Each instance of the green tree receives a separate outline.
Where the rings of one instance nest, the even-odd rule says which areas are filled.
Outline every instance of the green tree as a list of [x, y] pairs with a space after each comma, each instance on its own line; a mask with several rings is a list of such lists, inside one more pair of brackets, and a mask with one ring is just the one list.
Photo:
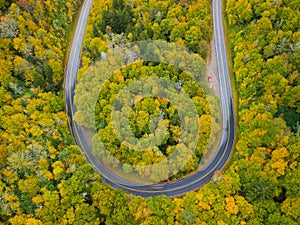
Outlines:
[[102, 22], [101, 29], [104, 33], [108, 25], [109, 26], [110, 26], [113, 32], [119, 34], [123, 32], [126, 32], [129, 27], [132, 23], [133, 13], [130, 6], [126, 4], [125, 4], [124, 0], [113, 0], [112, 4], [112, 8], [108, 10], [103, 12], [102, 17]]

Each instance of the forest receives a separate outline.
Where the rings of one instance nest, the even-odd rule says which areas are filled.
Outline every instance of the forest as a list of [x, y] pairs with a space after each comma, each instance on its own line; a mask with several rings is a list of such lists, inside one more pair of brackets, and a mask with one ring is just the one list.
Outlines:
[[[300, 224], [300, 164], [300, 126], [299, 122], [300, 106], [299, 70], [300, 60], [300, 6], [297, 0], [274, 1], [266, 0], [223, 0], [233, 84], [237, 88], [238, 106], [238, 127], [237, 140], [230, 163], [214, 180], [197, 190], [175, 198], [163, 196], [147, 198], [132, 195], [120, 190], [115, 190], [102, 182], [100, 177], [86, 161], [80, 149], [76, 146], [68, 128], [67, 116], [64, 110], [63, 84], [65, 63], [76, 18], [82, 1], [58, 0], [17, 0], [11, 1], [1, 0], [0, 5], [1, 10], [0, 33], [0, 209], [0, 224], [24, 225], [29, 224], [96, 224], [161, 225], [166, 224], [223, 225], [227, 224], [246, 225], [280, 224], [293, 225]], [[186, 47], [205, 58], [209, 55], [212, 35], [211, 14], [211, 1], [207, 0], [155, 0], [101, 1], [95, 0], [90, 15], [82, 52], [82, 67], [79, 76], [107, 49], [107, 40], [120, 44], [138, 40], [166, 40]], [[145, 127], [136, 127], [136, 135], [142, 135]], [[124, 22], [118, 27], [115, 22], [120, 20]], [[141, 102], [140, 108], [152, 99]]]

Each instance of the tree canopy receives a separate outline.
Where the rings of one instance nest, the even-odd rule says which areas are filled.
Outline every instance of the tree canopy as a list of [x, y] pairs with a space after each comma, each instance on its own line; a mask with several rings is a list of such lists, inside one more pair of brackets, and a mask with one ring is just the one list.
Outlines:
[[[230, 224], [284, 224], [295, 225], [300, 224], [300, 203], [299, 180], [300, 175], [299, 74], [300, 9], [298, 0], [275, 1], [231, 0], [224, 1], [230, 48], [232, 69], [238, 95], [238, 126], [237, 141], [231, 161], [224, 171], [217, 173], [210, 183], [181, 197], [171, 198], [160, 196], [145, 199], [138, 196], [133, 196], [121, 190], [115, 190], [101, 181], [101, 177], [87, 162], [79, 148], [75, 145], [68, 128], [67, 117], [64, 111], [63, 88], [62, 84], [66, 51], [76, 14], [82, 1], [56, 0], [36, 1], [32, 0], [0, 1], [0, 158], [0, 224], [20, 225], [25, 224], [131, 224], [177, 224], [211, 225]], [[122, 1], [94, 0], [86, 32], [82, 54], [80, 76], [99, 57], [103, 60], [111, 47], [107, 42], [119, 45], [136, 40], [164, 39], [189, 48], [205, 57], [210, 51], [201, 52], [211, 41], [211, 1], [205, 0], [151, 0], [147, 1], [135, 0]], [[134, 104], [134, 110], [141, 109], [138, 113], [130, 112], [131, 128], [136, 136], [142, 136], [152, 129], [147, 124], [152, 115], [161, 116], [163, 123], [170, 128], [167, 142], [176, 142], [178, 138], [177, 119], [176, 112], [170, 103], [162, 98], [147, 98]], [[108, 105], [114, 95], [129, 76], [138, 76], [138, 71], [159, 71], [168, 75], [171, 70], [177, 80], [183, 73], [165, 65], [136, 63], [116, 71], [112, 79], [108, 81], [101, 95], [97, 125], [109, 129], [109, 119], [105, 114], [118, 105]], [[101, 31], [104, 12], [111, 9], [122, 10], [122, 6], [131, 8], [133, 16], [126, 30], [119, 33], [108, 28]], [[191, 82], [184, 82], [183, 87], [193, 98], [198, 114], [204, 123], [213, 112], [205, 107], [205, 100]], [[153, 152], [148, 151], [143, 156], [149, 161], [153, 160]]]

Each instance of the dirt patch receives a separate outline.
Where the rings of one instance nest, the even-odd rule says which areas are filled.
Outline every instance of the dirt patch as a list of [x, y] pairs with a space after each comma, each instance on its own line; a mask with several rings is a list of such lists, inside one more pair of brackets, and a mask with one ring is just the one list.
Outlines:
[[219, 97], [220, 95], [219, 80], [219, 76], [217, 62], [217, 58], [215, 44], [214, 39], [212, 39], [211, 44], [211, 50], [207, 58], [207, 67], [206, 74], [209, 84], [210, 88], [212, 88], [213, 89], [215, 94]]
[[[219, 74], [218, 70], [217, 57], [215, 44], [214, 39], [212, 39], [211, 44], [209, 55], [208, 55], [206, 64], [207, 64], [206, 74], [209, 87], [211, 88], [217, 98], [220, 98], [220, 91]], [[219, 128], [219, 132], [217, 134], [216, 138], [215, 143], [203, 156], [203, 160], [200, 166], [199, 165], [199, 170], [204, 169], [207, 164], [213, 157], [218, 149], [219, 145], [222, 136], [221, 121], [221, 117], [218, 124]], [[212, 133], [211, 135], [216, 135]]]

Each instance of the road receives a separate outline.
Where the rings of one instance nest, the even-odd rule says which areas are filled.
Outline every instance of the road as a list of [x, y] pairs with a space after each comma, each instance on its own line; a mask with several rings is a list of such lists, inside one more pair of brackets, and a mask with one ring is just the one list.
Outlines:
[[74, 92], [77, 80], [77, 74], [80, 64], [80, 53], [85, 29], [88, 16], [92, 2], [92, 0], [85, 0], [83, 5], [73, 41], [66, 70], [65, 81], [64, 85], [65, 91], [66, 110], [69, 120], [69, 127], [77, 145], [82, 149], [87, 160], [102, 177], [102, 181], [110, 185], [116, 189], [122, 189], [132, 194], [147, 197], [161, 195], [165, 195], [170, 197], [179, 196], [191, 191], [196, 190], [211, 180], [216, 171], [222, 170], [228, 161], [230, 157], [234, 144], [235, 128], [235, 122], [232, 97], [226, 52], [226, 48], [224, 38], [224, 30], [222, 20], [222, 0], [213, 0], [213, 13], [214, 35], [218, 66], [220, 88], [222, 123], [222, 136], [217, 150], [214, 156], [211, 160], [205, 167], [189, 176], [174, 182], [149, 185], [139, 184], [125, 179], [114, 173], [109, 169], [98, 159], [92, 155], [91, 146], [85, 137], [85, 129], [76, 123], [73, 119], [76, 109], [74, 102]]

